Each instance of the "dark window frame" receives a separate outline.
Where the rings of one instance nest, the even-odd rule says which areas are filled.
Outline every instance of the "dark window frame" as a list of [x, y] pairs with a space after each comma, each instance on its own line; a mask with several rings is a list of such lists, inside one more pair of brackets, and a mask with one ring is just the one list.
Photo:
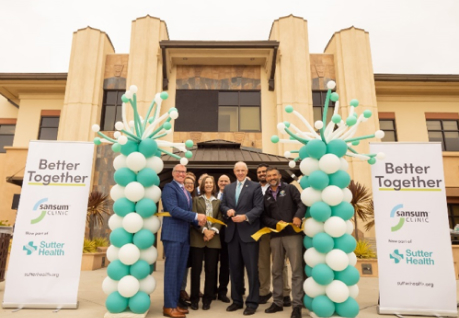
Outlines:
[[453, 204], [448, 203], [447, 205], [448, 213], [448, 221], [451, 229], [454, 229], [455, 225], [458, 224], [459, 224], [459, 215], [455, 217], [453, 211], [453, 206], [457, 206], [459, 209], [459, 204]]
[[[383, 140], [384, 138], [380, 141], [385, 142], [398, 142], [398, 138], [396, 124], [395, 118], [380, 118], [379, 121], [380, 129], [385, 132], [391, 131], [389, 132], [394, 132], [394, 141], [385, 141]], [[393, 123], [393, 129], [382, 129], [381, 126], [381, 121], [384, 121], [389, 122], [389, 121]]]
[[[103, 100], [101, 114], [101, 119], [100, 123], [101, 131], [115, 131], [115, 125], [117, 121], [116, 119], [117, 117], [117, 110], [119, 105], [121, 112], [122, 103], [121, 96], [126, 92], [125, 88], [124, 90], [114, 89], [104, 89], [103, 96]], [[114, 116], [115, 120], [113, 123], [113, 126], [111, 130], [109, 130], [105, 129], [105, 120], [107, 108], [107, 106], [114, 106], [115, 108], [115, 112]], [[108, 105], [107, 100], [109, 91], [110, 92], [116, 92], [119, 97], [115, 99], [115, 104], [112, 104]], [[122, 118], [121, 113], [118, 118]]]
[[[1, 134], [0, 132], [0, 136], [14, 137], [13, 138], [14, 141], [15, 132], [12, 134]], [[2, 126], [14, 126], [14, 132], [16, 128], [16, 124], [0, 124], [0, 128]], [[6, 146], [12, 146], [12, 142], [11, 145], [6, 145], [0, 148], [0, 153], [6, 153], [6, 150], [3, 148]]]
[[[42, 115], [40, 119], [40, 122], [38, 136], [38, 140], [57, 140], [59, 125], [60, 116], [56, 115], [45, 115], [47, 116]], [[42, 139], [42, 129], [44, 128], [55, 128], [56, 130], [56, 139]], [[48, 119], [49, 118], [57, 118], [59, 119], [57, 125], [57, 127], [51, 126], [52, 127], [44, 126], [43, 121], [44, 123], [44, 119]]]
[[[313, 105], [313, 117], [314, 123], [318, 120], [323, 121], [324, 103], [325, 105], [326, 96], [328, 91], [326, 90], [312, 90], [313, 98], [312, 97]], [[334, 112], [335, 104], [336, 103], [330, 100], [329, 102], [328, 113], [327, 115]], [[314, 94], [318, 94], [316, 93], [320, 93], [320, 105], [318, 105], [314, 104]], [[320, 109], [320, 119], [318, 119], [314, 118], [314, 109]], [[324, 126], [328, 124], [329, 123], [325, 121]], [[336, 124], [335, 127], [336, 129]]]
[[[427, 129], [428, 135], [430, 131], [431, 132], [440, 132], [442, 137], [442, 141], [441, 142], [442, 146], [442, 150], [443, 152], [448, 151], [459, 151], [459, 150], [450, 150], [446, 149], [446, 143], [445, 132], [455, 132], [459, 133], [459, 120], [455, 119], [426, 119], [426, 125], [427, 127], [427, 122], [431, 122], [435, 121], [440, 122], [441, 130], [429, 130], [428, 126]], [[443, 122], [446, 121], [455, 121], [457, 125], [458, 129], [456, 130], [446, 130], [445, 131]], [[430, 141], [430, 136], [429, 138], [429, 143]]]

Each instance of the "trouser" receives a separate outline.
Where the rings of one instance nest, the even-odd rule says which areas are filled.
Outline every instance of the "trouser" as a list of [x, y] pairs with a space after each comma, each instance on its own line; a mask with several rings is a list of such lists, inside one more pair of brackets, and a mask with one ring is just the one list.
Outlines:
[[213, 298], [215, 289], [214, 288], [217, 278], [217, 267], [218, 255], [219, 249], [205, 247], [203, 248], [199, 248], [191, 247], [192, 258], [191, 277], [191, 291], [190, 298], [191, 302], [199, 302], [199, 292], [201, 279], [202, 265], [202, 261], [204, 257], [205, 279], [205, 285], [204, 290], [203, 303], [210, 303]]
[[179, 298], [181, 286], [187, 263], [183, 261], [188, 259], [189, 247], [189, 242], [185, 242], [163, 241], [165, 256], [164, 289], [164, 307], [169, 308], [176, 308]]

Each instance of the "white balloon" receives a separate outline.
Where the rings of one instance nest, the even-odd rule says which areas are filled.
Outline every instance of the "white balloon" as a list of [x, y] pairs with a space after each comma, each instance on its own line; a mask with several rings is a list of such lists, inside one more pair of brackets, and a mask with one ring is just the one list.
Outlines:
[[188, 163], [188, 159], [184, 157], [183, 156], [180, 160], [180, 164], [186, 166]]
[[119, 121], [115, 123], [115, 129], [117, 130], [121, 130], [125, 127], [124, 126], [123, 122]]
[[353, 251], [352, 253], [348, 253], [347, 255], [349, 260], [349, 265], [351, 266], [355, 266], [357, 263], [357, 258], [355, 253]]
[[177, 111], [171, 111], [169, 114], [170, 117], [175, 120], [176, 119], [177, 119], [179, 115]]
[[355, 299], [355, 297], [356, 299], [359, 293], [359, 288], [357, 284], [350, 286], [348, 286], [349, 290], [349, 296]]
[[375, 137], [381, 139], [383, 139], [385, 135], [385, 132], [381, 130], [379, 130], [375, 132]]
[[341, 163], [340, 158], [333, 154], [327, 154], [323, 156], [322, 156], [320, 160], [319, 161], [319, 168], [323, 171], [328, 174], [330, 174], [334, 173], [340, 169]]
[[146, 165], [146, 159], [144, 155], [142, 153], [138, 152], [133, 152], [127, 156], [126, 163], [128, 168], [135, 172], [142, 170]]
[[315, 248], [311, 247], [312, 248], [308, 248], [304, 254], [304, 259], [307, 265], [313, 268], [316, 265], [325, 263], [326, 259], [326, 255], [317, 251]]
[[349, 288], [343, 282], [338, 280], [333, 280], [326, 288], [326, 294], [330, 299], [331, 300], [336, 303], [341, 303], [345, 301], [349, 298]]
[[122, 278], [121, 279], [118, 284], [118, 292], [124, 297], [128, 298], [133, 296], [139, 291], [140, 285], [139, 281], [135, 277], [131, 275], [127, 275]]
[[118, 256], [119, 252], [119, 248], [113, 245], [110, 245], [107, 250], [106, 253], [107, 259], [111, 262], [112, 262], [116, 260], [120, 258]]
[[301, 194], [301, 199], [304, 204], [308, 206], [312, 206], [315, 203], [322, 200], [322, 192], [314, 189], [315, 188], [309, 187], [305, 189], [304, 189]]
[[331, 236], [331, 237], [336, 238], [340, 237], [346, 233], [347, 227], [346, 222], [341, 218], [337, 216], [331, 216], [324, 224], [324, 231]]
[[108, 295], [118, 290], [118, 281], [113, 280], [109, 277], [107, 276], [104, 280], [102, 284], [102, 289], [105, 294]]
[[352, 234], [354, 230], [354, 226], [353, 222], [352, 222], [349, 220], [347, 220], [346, 223], [346, 228], [347, 226], [346, 233], [351, 235], [352, 235]]
[[311, 276], [304, 281], [303, 287], [304, 291], [309, 297], [314, 298], [321, 295], [325, 295], [326, 289], [325, 285], [321, 285], [314, 281], [314, 280]]
[[148, 198], [152, 200], [156, 203], [158, 203], [161, 197], [161, 189], [157, 186], [153, 186], [145, 188], [145, 195], [144, 193], [145, 198]]
[[110, 197], [111, 197], [113, 201], [115, 201], [121, 198], [125, 197], [124, 190], [125, 192], [125, 188], [117, 184], [116, 184], [111, 188], [110, 193]]
[[319, 170], [319, 161], [315, 159], [308, 157], [304, 159], [303, 159], [300, 164], [300, 169], [303, 174], [304, 175], [308, 176], [314, 171]]
[[290, 159], [291, 153], [290, 151], [289, 151], [285, 151], [284, 153], [284, 157], [288, 159], [289, 157]]
[[379, 160], [384, 160], [386, 157], [385, 153], [381, 152], [379, 152], [378, 154], [377, 152], [376, 158]]
[[129, 89], [133, 94], [137, 93], [138, 89], [139, 88], [135, 85], [131, 85]]
[[160, 157], [154, 156], [152, 156], [146, 160], [146, 167], [150, 168], [156, 172], [157, 174], [161, 173], [164, 167], [164, 164]]
[[322, 121], [318, 120], [320, 121], [316, 121], [314, 124], [314, 127], [317, 129], [322, 129], [324, 125]]
[[109, 219], [108, 221], [108, 225], [109, 227], [112, 231], [123, 226], [122, 224], [123, 220], [124, 219], [116, 214], [112, 214]]
[[312, 238], [317, 234], [323, 232], [324, 232], [324, 224], [325, 223], [316, 221], [314, 218], [307, 218], [304, 224], [303, 232], [308, 236]]
[[349, 164], [346, 159], [342, 158], [340, 158], [340, 166], [339, 170], [347, 171], [349, 167]]
[[153, 276], [149, 275], [147, 277], [141, 280], [140, 281], [140, 288], [139, 290], [146, 293], [147, 294], [152, 294], [156, 287], [156, 282]]
[[123, 245], [120, 249], [118, 255], [119, 259], [123, 264], [127, 265], [131, 265], [138, 261], [140, 257], [140, 252], [139, 248], [135, 245], [131, 243], [130, 243]]
[[329, 252], [326, 256], [325, 261], [328, 266], [335, 271], [341, 271], [345, 269], [349, 264], [349, 258], [347, 254], [341, 250], [337, 249], [333, 249], [333, 250]]
[[157, 216], [153, 215], [153, 216], [143, 219], [143, 224], [142, 228], [146, 229], [152, 232], [152, 233], [156, 233], [158, 232], [160, 227], [161, 227], [161, 222], [159, 218]]
[[140, 259], [145, 261], [150, 265], [156, 262], [158, 253], [157, 254], [157, 250], [154, 246], [150, 246], [150, 247], [146, 249], [140, 250]]
[[113, 135], [114, 139], [118, 139], [121, 135], [122, 134], [118, 131], [116, 131]]
[[334, 81], [328, 81], [327, 84], [326, 83], [328, 89], [333, 90], [336, 86], [336, 82]]
[[289, 161], [289, 167], [291, 168], [295, 168], [296, 166], [296, 162], [294, 160], [290, 160], [292, 161]]
[[344, 195], [342, 189], [337, 186], [333, 185], [329, 185], [331, 186], [328, 186], [322, 191], [321, 198], [324, 202], [331, 206], [335, 206], [341, 203], [343, 200]]
[[133, 202], [136, 202], [143, 198], [145, 193], [145, 189], [141, 183], [137, 182], [131, 182], [125, 187], [124, 194], [127, 199], [128, 199]]
[[128, 138], [126, 136], [122, 135], [123, 136], [119, 136], [118, 140], [117, 138], [119, 144], [121, 145], [125, 145], [128, 141]]
[[122, 223], [123, 227], [127, 232], [131, 233], [135, 233], [142, 229], [144, 223], [143, 219], [138, 213], [132, 212], [126, 215], [123, 219]]
[[96, 124], [92, 125], [92, 131], [95, 132], [99, 132], [100, 130], [100, 126]]
[[133, 95], [133, 93], [131, 91], [127, 90], [124, 95], [125, 95], [125, 97], [129, 98], [127, 99], [132, 99]]
[[113, 165], [116, 171], [117, 170], [121, 168], [126, 167], [127, 167], [126, 162], [126, 156], [122, 155], [124, 154], [119, 154], [113, 161]]
[[350, 203], [352, 201], [353, 195], [352, 197], [352, 192], [348, 189], [350, 188], [344, 188], [343, 190], [342, 188], [343, 194], [343, 201]]

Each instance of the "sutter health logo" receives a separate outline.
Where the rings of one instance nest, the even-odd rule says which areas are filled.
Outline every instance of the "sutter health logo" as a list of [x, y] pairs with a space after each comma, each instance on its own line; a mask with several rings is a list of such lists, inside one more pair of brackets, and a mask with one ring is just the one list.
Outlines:
[[435, 263], [432, 257], [433, 252], [421, 250], [414, 251], [410, 249], [408, 249], [403, 253], [396, 249], [389, 255], [390, 259], [393, 259], [395, 264], [404, 263], [408, 265], [434, 265]]
[[394, 226], [391, 227], [391, 232], [395, 232], [399, 230], [403, 227], [405, 223], [429, 223], [429, 212], [425, 211], [409, 211], [404, 208], [403, 204], [397, 204], [391, 209], [390, 217], [394, 219], [398, 219], [398, 223]]
[[36, 203], [33, 208], [33, 211], [40, 211], [40, 213], [37, 218], [32, 219], [30, 223], [32, 224], [36, 224], [40, 222], [44, 219], [46, 215], [55, 216], [67, 216], [69, 211], [69, 205], [56, 204], [52, 204], [48, 203], [48, 198], [43, 198], [36, 202]]
[[31, 255], [32, 253], [36, 252], [41, 256], [64, 256], [65, 254], [64, 247], [65, 243], [56, 242], [52, 241], [53, 242], [40, 241], [39, 246], [35, 246], [33, 241], [30, 241], [28, 244], [23, 246], [23, 250], [26, 251], [27, 255]]
[[37, 246], [35, 246], [33, 241], [30, 241], [28, 244], [23, 246], [23, 250], [26, 251], [27, 255], [30, 255], [37, 250]]

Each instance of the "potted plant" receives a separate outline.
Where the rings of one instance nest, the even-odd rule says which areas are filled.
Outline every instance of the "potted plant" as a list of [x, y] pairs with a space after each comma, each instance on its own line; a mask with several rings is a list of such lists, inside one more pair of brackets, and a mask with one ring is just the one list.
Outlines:
[[369, 242], [365, 240], [359, 240], [355, 249], [354, 252], [357, 258], [357, 262], [356, 267], [360, 273], [361, 277], [378, 277], [378, 273], [379, 273], [378, 269], [377, 256], [375, 252]]
[[8, 224], [7, 225], [6, 220], [0, 220], [0, 282], [5, 281], [5, 272], [7, 267], [11, 245], [11, 237], [13, 232], [13, 228]]

